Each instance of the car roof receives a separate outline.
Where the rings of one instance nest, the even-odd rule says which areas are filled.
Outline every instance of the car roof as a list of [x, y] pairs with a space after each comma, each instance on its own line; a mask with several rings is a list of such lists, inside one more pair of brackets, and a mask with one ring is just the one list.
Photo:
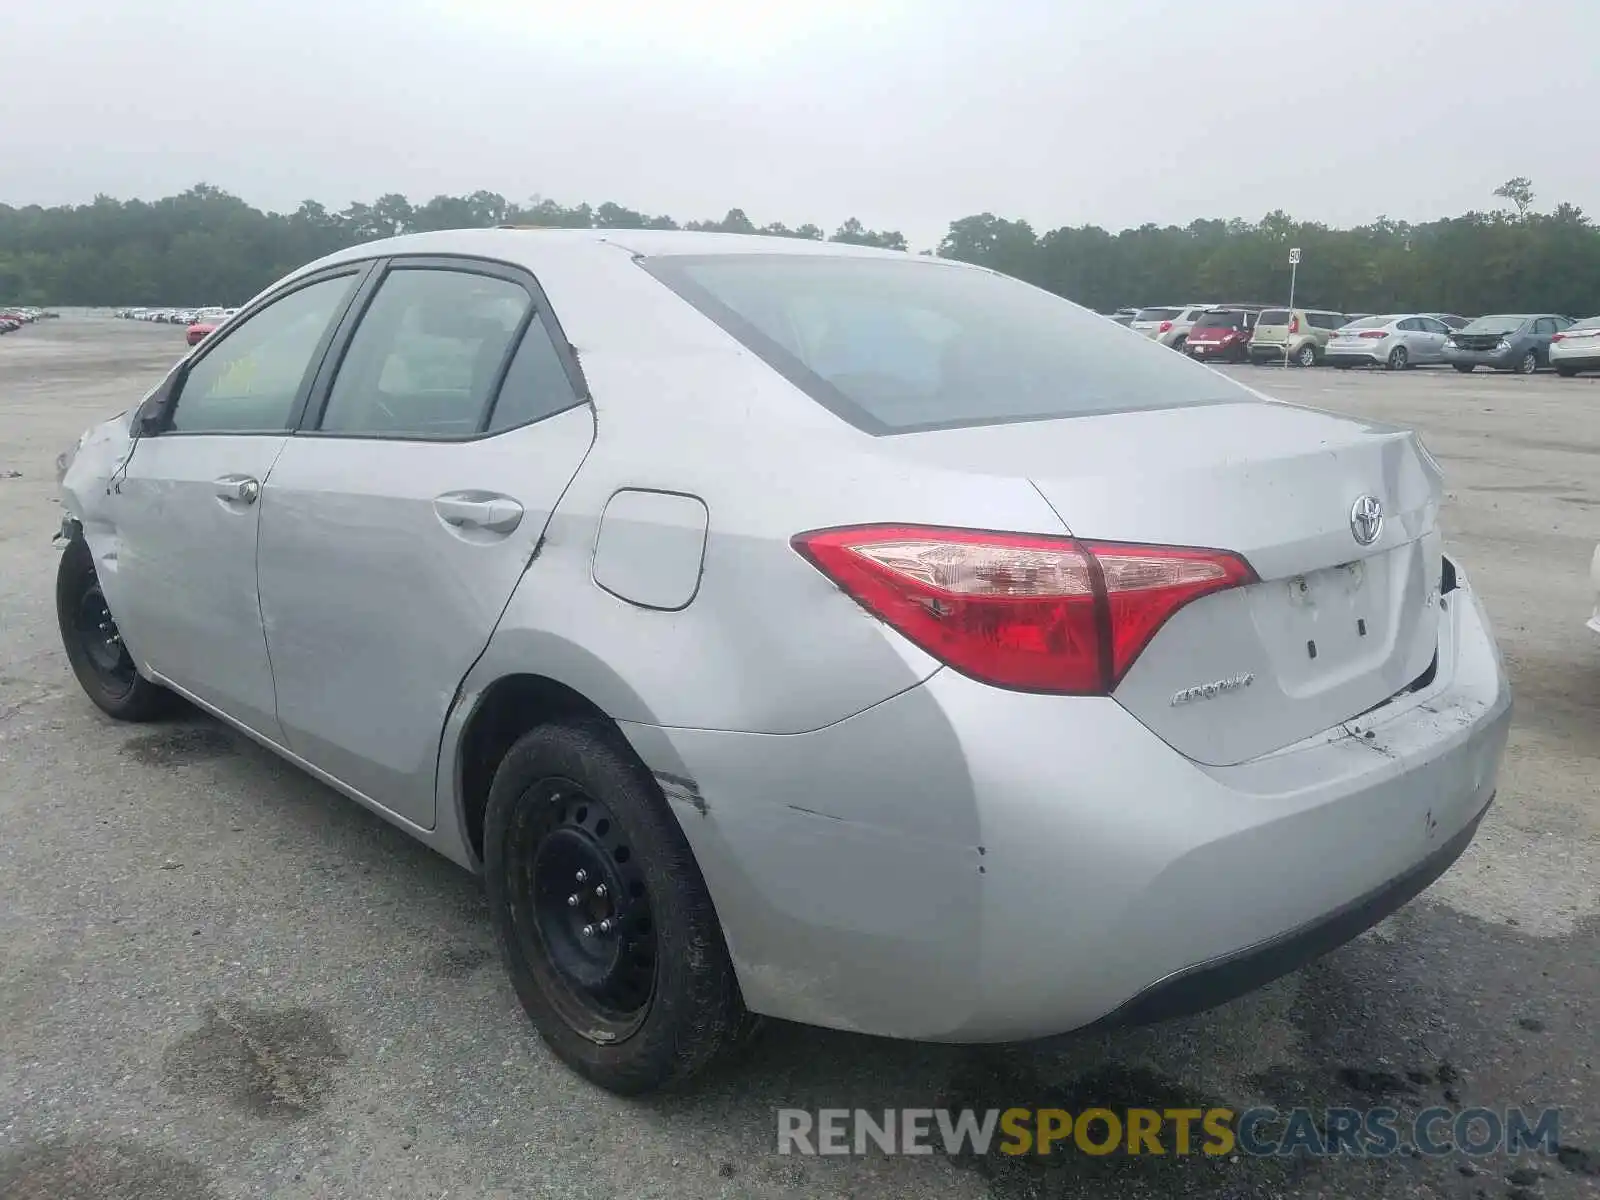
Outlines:
[[930, 261], [931, 256], [913, 256], [900, 251], [799, 238], [698, 231], [501, 227], [489, 229], [458, 229], [413, 234], [363, 243], [318, 260], [323, 264], [399, 254], [428, 254], [490, 256], [515, 262], [538, 257], [544, 249], [579, 250], [589, 248], [598, 254], [618, 249], [640, 256], [750, 254], [817, 255]]

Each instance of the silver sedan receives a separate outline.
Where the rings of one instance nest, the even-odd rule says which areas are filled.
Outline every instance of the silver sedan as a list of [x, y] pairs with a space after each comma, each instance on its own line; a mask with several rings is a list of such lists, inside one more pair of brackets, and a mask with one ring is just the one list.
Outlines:
[[719, 234], [501, 229], [422, 234], [355, 247], [301, 268], [259, 296], [127, 413], [93, 428], [61, 459], [65, 518], [57, 594], [61, 634], [82, 689], [113, 718], [152, 720], [183, 697], [481, 875], [511, 986], [556, 1054], [600, 1086], [633, 1093], [692, 1077], [750, 1036], [760, 1015], [900, 1038], [987, 1043], [1166, 1017], [1222, 1002], [1351, 938], [1421, 891], [1464, 851], [1494, 794], [1511, 701], [1484, 609], [1460, 565], [1442, 553], [1439, 467], [1411, 432], [1279, 403], [1047, 292], [961, 263], [831, 244]]
[[1446, 338], [1452, 333], [1452, 327], [1436, 316], [1426, 314], [1371, 315], [1351, 322], [1336, 331], [1330, 339], [1324, 357], [1325, 362], [1336, 367], [1381, 366], [1391, 370], [1401, 370], [1417, 365], [1443, 363]]

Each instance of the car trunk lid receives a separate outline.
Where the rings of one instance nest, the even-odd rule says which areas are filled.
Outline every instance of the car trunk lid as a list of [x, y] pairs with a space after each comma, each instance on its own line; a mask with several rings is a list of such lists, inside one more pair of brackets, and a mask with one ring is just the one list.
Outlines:
[[[1120, 704], [1181, 753], [1207, 764], [1231, 764], [1269, 753], [1356, 716], [1401, 691], [1430, 667], [1436, 647], [1441, 545], [1436, 520], [1441, 491], [1437, 469], [1412, 433], [1267, 401], [1207, 405], [945, 431], [898, 438], [906, 450], [977, 468], [1027, 475], [1078, 538], [1208, 548], [1237, 552], [1253, 566], [1259, 581], [1202, 597], [1177, 611], [1154, 636], [1112, 693]], [[1384, 520], [1370, 545], [1358, 540], [1353, 508], [1363, 496], [1378, 501]]]

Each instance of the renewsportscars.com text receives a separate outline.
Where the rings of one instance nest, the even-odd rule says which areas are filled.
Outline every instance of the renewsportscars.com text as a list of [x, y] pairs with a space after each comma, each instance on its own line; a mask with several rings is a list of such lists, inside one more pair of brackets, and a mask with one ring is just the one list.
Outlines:
[[1088, 1108], [1075, 1113], [1062, 1108], [1016, 1108], [1003, 1110], [899, 1109], [777, 1109], [777, 1152], [783, 1155], [913, 1154], [1044, 1155], [1059, 1153], [1146, 1156], [1343, 1156], [1375, 1158], [1414, 1153], [1426, 1156], [1537, 1152], [1555, 1154], [1559, 1146], [1560, 1110], [1542, 1109], [1530, 1116], [1519, 1108], [1428, 1108], [1406, 1121], [1395, 1108], [1200, 1109]]

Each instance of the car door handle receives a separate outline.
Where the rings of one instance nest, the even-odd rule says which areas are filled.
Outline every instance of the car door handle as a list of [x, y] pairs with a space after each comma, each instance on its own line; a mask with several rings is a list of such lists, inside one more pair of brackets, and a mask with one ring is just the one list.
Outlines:
[[241, 475], [228, 475], [214, 481], [216, 497], [229, 503], [248, 506], [252, 504], [258, 499], [260, 491], [260, 482], [252, 477]]
[[436, 513], [445, 524], [452, 527], [479, 529], [496, 533], [509, 533], [517, 528], [524, 514], [522, 505], [510, 497], [472, 493], [451, 493], [437, 497], [433, 502]]

